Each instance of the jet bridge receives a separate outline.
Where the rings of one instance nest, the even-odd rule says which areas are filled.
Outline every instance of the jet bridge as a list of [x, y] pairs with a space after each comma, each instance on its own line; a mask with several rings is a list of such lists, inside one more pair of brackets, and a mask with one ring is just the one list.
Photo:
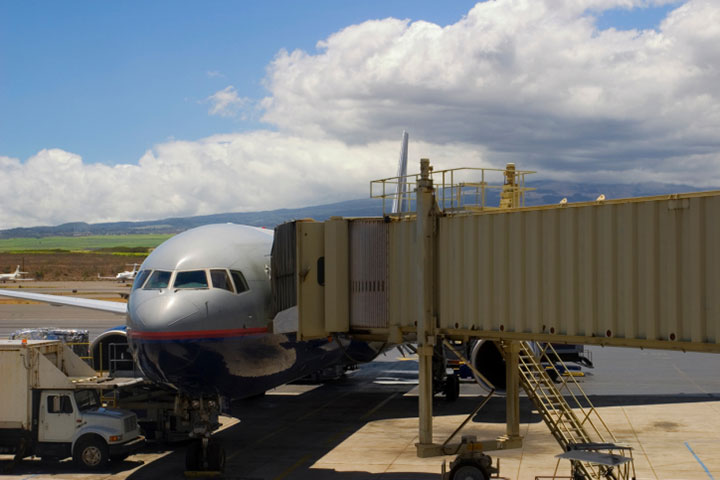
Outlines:
[[[410, 340], [418, 343], [420, 375], [420, 456], [444, 453], [432, 440], [432, 357], [437, 345], [448, 339], [488, 339], [498, 341], [507, 364], [508, 412], [508, 435], [492, 444], [479, 442], [483, 449], [509, 448], [520, 444], [517, 407], [519, 342], [526, 341], [617, 346], [720, 353], [720, 191], [623, 199], [598, 197], [598, 201], [529, 207], [524, 204], [526, 173], [510, 165], [505, 170], [459, 169], [434, 172], [427, 159], [422, 159], [420, 175], [372, 182], [370, 195], [392, 201], [395, 190], [403, 193], [414, 211], [373, 218], [332, 218], [325, 222], [297, 221], [278, 227], [273, 252], [273, 285], [276, 311], [298, 306], [298, 338], [311, 339], [345, 333], [361, 339], [399, 343]], [[488, 207], [489, 197], [498, 197], [500, 207]], [[500, 173], [503, 182], [491, 184], [490, 175]], [[411, 186], [407, 190], [395, 187], [404, 182]]]

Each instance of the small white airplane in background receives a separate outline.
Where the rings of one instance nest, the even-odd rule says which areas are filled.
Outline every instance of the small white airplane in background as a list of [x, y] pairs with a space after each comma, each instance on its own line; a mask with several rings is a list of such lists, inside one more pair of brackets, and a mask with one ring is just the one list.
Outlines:
[[118, 282], [122, 282], [126, 281], [129, 282], [134, 280], [137, 273], [137, 269], [140, 264], [135, 263], [133, 264], [126, 264], [128, 265], [132, 265], [133, 267], [132, 271], [124, 271], [119, 273], [113, 277], [102, 277], [98, 272], [98, 279], [109, 280], [117, 280]]
[[4, 283], [7, 281], [27, 281], [34, 280], [31, 278], [20, 278], [20, 276], [29, 273], [20, 271], [20, 266], [18, 265], [15, 272], [11, 273], [4, 273], [0, 274], [0, 280]]

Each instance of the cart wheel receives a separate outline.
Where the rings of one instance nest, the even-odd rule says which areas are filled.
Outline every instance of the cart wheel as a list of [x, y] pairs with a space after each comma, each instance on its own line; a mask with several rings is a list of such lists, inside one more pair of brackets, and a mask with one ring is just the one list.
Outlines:
[[488, 480], [489, 476], [481, 466], [473, 462], [463, 462], [458, 464], [450, 471], [450, 480]]

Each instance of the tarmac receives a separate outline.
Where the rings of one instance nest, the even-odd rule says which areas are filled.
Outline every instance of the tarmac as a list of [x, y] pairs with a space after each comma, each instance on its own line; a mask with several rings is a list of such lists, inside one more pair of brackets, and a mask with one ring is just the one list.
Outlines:
[[[322, 383], [301, 383], [282, 386], [261, 397], [233, 403], [230, 417], [223, 417], [224, 428], [215, 435], [225, 443], [227, 468], [222, 478], [251, 480], [269, 479], [373, 480], [438, 479], [443, 460], [451, 461], [452, 457], [419, 459], [414, 451], [418, 433], [417, 408], [417, 360], [392, 351], [339, 380]], [[637, 479], [720, 479], [720, 355], [649, 350], [590, 347], [595, 367], [580, 382], [617, 439], [632, 446]], [[146, 450], [103, 472], [88, 474], [77, 469], [70, 461], [52, 463], [34, 459], [26, 460], [1, 477], [19, 479], [138, 479], [183, 478], [185, 445], [150, 444]], [[500, 478], [523, 480], [552, 475], [557, 465], [556, 454], [563, 453], [525, 396], [520, 401], [523, 448], [489, 453], [500, 465]], [[36, 304], [0, 304], [0, 337], [6, 336], [12, 329], [39, 326], [91, 329], [91, 336], [122, 322], [122, 317], [66, 307], [59, 308]], [[438, 396], [434, 403], [436, 442], [442, 442], [485, 396], [477, 384], [462, 383], [460, 399], [452, 403]], [[493, 397], [461, 433], [491, 439], [505, 433], [504, 397]], [[89, 282], [72, 286], [79, 296], [86, 292], [102, 295], [118, 287], [114, 282]], [[569, 476], [569, 463], [562, 461], [558, 475]], [[10, 457], [0, 455], [0, 469], [10, 467]], [[57, 294], [65, 288], [61, 285], [52, 287]]]

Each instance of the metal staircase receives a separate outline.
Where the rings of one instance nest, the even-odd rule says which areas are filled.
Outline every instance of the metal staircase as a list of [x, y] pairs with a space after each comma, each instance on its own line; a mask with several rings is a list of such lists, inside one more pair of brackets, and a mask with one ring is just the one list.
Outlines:
[[[522, 341], [520, 345], [518, 364], [520, 384], [535, 406], [553, 435], [565, 452], [574, 451], [582, 451], [583, 455], [576, 455], [587, 460], [571, 460], [574, 478], [598, 479], [609, 478], [616, 480], [635, 478], [635, 473], [631, 453], [629, 459], [616, 453], [626, 453], [632, 451], [629, 447], [615, 444], [616, 439], [573, 375], [566, 375], [569, 371], [551, 344], [533, 344]], [[597, 451], [606, 449], [609, 453], [602, 454]]]

